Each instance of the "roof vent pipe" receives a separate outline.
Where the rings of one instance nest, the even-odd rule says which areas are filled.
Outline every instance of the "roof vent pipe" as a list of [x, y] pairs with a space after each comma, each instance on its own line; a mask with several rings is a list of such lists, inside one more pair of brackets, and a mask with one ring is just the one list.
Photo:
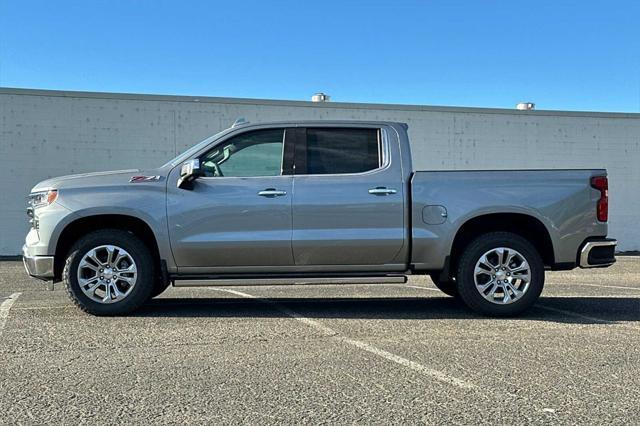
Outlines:
[[519, 110], [534, 110], [535, 108], [535, 103], [531, 102], [521, 102], [516, 105], [516, 109]]
[[319, 92], [315, 94], [314, 94], [311, 99], [312, 102], [327, 102], [330, 100], [330, 96], [324, 93], [320, 92]]

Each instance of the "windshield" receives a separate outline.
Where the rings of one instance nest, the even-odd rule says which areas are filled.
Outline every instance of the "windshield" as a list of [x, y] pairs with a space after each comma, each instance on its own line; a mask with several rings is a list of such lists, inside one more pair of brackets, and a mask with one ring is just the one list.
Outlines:
[[214, 140], [218, 138], [232, 129], [226, 129], [219, 132], [214, 135], [209, 137], [190, 148], [186, 151], [180, 154], [163, 165], [162, 167], [175, 166], [185, 161], [195, 153], [202, 149]]

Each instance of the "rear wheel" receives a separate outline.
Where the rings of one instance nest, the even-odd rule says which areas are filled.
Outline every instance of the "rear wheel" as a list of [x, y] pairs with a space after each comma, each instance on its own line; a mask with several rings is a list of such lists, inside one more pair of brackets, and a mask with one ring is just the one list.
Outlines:
[[440, 273], [434, 273], [429, 275], [430, 277], [436, 287], [444, 293], [450, 296], [454, 297], [458, 297], [458, 293], [457, 284], [454, 280], [450, 279], [451, 280], [440, 280]]
[[155, 286], [155, 265], [149, 250], [142, 241], [132, 234], [125, 231], [113, 229], [95, 231], [80, 238], [72, 247], [66, 260], [62, 278], [70, 299], [83, 311], [96, 315], [106, 316], [127, 314], [137, 309], [150, 298]]
[[457, 286], [460, 296], [467, 306], [479, 313], [495, 316], [506, 316], [517, 315], [532, 306], [541, 294], [544, 284], [544, 266], [540, 255], [532, 244], [517, 234], [506, 232], [494, 232], [479, 236], [468, 245], [460, 259], [457, 270]]

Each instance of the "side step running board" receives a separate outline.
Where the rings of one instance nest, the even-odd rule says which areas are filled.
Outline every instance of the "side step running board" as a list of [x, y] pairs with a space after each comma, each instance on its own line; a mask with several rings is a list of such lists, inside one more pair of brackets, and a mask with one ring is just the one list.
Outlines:
[[271, 278], [226, 278], [204, 279], [174, 279], [172, 284], [176, 287], [209, 286], [249, 286], [282, 285], [346, 284], [402, 284], [407, 282], [407, 277], [402, 275], [395, 275], [391, 276], [373, 276], [335, 277], [293, 277]]

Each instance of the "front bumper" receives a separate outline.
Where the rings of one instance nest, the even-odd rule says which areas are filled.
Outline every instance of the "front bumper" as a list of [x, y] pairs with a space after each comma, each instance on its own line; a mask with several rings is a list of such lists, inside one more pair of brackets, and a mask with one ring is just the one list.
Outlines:
[[26, 244], [23, 248], [23, 263], [26, 271], [30, 276], [47, 281], [53, 280], [54, 276], [54, 256], [35, 256], [29, 254]]
[[609, 266], [616, 262], [615, 255], [615, 249], [617, 245], [617, 240], [602, 238], [603, 239], [592, 240], [585, 242], [582, 247], [579, 254], [579, 266], [583, 268], [604, 267]]

